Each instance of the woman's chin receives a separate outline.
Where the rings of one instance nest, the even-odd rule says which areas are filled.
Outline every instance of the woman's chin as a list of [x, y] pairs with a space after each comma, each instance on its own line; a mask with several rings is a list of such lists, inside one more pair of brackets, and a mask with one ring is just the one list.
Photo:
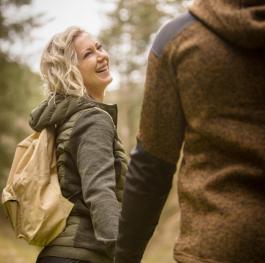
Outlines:
[[109, 81], [108, 85], [109, 84], [113, 81], [113, 80], [112, 76], [110, 76]]
[[113, 78], [110, 76], [104, 80], [105, 87], [106, 87], [112, 82]]
[[98, 81], [100, 81], [104, 87], [105, 84], [106, 86], [112, 82], [112, 77], [109, 73], [108, 75], [104, 76], [97, 75], [97, 77]]

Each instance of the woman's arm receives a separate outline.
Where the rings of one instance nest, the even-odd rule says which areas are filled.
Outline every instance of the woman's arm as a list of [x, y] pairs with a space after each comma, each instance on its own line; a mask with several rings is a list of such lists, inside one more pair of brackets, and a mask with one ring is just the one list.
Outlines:
[[71, 138], [72, 151], [76, 160], [78, 170], [81, 178], [81, 182], [83, 197], [85, 202], [90, 209], [91, 217], [95, 233], [97, 239], [112, 247], [117, 238], [118, 222], [120, 211], [120, 206], [116, 196], [115, 190], [116, 184], [114, 162], [113, 145], [115, 133], [115, 126], [109, 114], [98, 108], [91, 108], [81, 114], [74, 128]]

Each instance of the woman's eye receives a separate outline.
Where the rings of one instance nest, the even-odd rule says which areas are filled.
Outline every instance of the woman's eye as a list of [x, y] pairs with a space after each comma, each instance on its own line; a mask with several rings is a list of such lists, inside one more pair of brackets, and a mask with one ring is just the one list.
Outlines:
[[98, 50], [102, 50], [103, 48], [102, 44], [101, 46], [100, 44], [97, 48]]
[[88, 52], [84, 54], [84, 58], [88, 57], [89, 55], [90, 57], [91, 52]]

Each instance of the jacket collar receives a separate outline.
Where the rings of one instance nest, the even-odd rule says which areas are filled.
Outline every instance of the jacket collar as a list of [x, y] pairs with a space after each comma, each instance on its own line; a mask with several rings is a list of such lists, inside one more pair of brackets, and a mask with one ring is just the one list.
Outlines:
[[92, 104], [93, 102], [95, 106], [107, 112], [112, 118], [115, 125], [116, 127], [117, 125], [117, 117], [118, 113], [117, 104], [107, 104], [95, 101], [92, 101]]
[[55, 125], [61, 125], [74, 114], [79, 111], [93, 107], [97, 107], [107, 112], [112, 118], [116, 127], [117, 125], [117, 104], [111, 105], [95, 101], [88, 97], [79, 97], [67, 95], [62, 95], [58, 94], [45, 100], [36, 108], [31, 112], [30, 117], [29, 123], [32, 128], [37, 131], [40, 131], [45, 128]]

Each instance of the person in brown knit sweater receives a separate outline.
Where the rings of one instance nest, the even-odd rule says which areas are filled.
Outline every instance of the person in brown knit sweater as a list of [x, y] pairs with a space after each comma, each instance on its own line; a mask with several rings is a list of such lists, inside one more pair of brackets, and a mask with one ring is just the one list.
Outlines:
[[145, 248], [156, 226], [169, 191], [181, 150], [183, 146], [183, 159], [180, 170], [178, 185], [181, 214], [181, 233], [174, 248], [174, 258], [179, 263], [265, 263], [265, 0], [195, 0], [189, 12], [171, 21], [160, 30], [152, 46], [149, 57], [144, 96], [137, 146], [131, 155], [131, 160], [127, 176], [115, 259], [117, 263], [140, 263]]

